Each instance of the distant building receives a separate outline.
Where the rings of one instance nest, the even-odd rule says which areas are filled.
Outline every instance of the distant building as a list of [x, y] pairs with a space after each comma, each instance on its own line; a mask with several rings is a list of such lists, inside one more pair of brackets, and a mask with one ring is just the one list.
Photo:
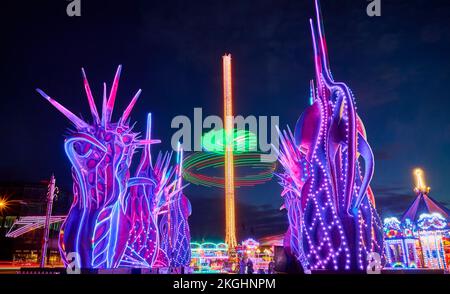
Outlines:
[[[15, 264], [22, 265], [33, 265], [38, 262], [41, 254], [42, 237], [43, 233], [43, 229], [36, 229], [21, 235], [16, 238], [9, 238], [5, 235], [16, 228], [11, 228], [20, 217], [31, 216], [45, 216], [46, 206], [46, 196], [48, 187], [46, 182], [38, 183], [0, 183], [0, 197], [7, 200], [8, 206], [0, 212], [0, 261], [11, 261]], [[50, 226], [50, 231], [49, 250], [47, 256], [49, 265], [60, 265], [61, 261], [58, 248], [58, 241], [59, 230], [61, 223], [55, 223]], [[72, 196], [64, 191], [60, 190], [56, 201], [54, 202], [52, 215], [65, 215], [70, 206]]]

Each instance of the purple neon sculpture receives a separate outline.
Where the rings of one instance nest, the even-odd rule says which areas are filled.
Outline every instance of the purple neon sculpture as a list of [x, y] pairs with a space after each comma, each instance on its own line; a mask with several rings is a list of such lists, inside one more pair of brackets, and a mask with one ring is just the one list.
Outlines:
[[[72, 165], [73, 187], [74, 199], [68, 215], [61, 228], [59, 243], [61, 255], [66, 265], [70, 262], [66, 256], [72, 252], [78, 253], [80, 258], [77, 263], [83, 268], [107, 268], [130, 267], [148, 268], [189, 265], [190, 255], [190, 234], [187, 219], [191, 212], [190, 203], [182, 192], [182, 149], [177, 149], [177, 165], [171, 166], [172, 153], [159, 154], [153, 166], [151, 157], [150, 146], [161, 141], [152, 139], [151, 134], [151, 113], [147, 119], [147, 130], [145, 139], [140, 139], [130, 123], [129, 116], [141, 92], [137, 92], [116, 124], [111, 122], [121, 70], [119, 65], [108, 97], [105, 83], [103, 87], [103, 102], [101, 117], [98, 112], [85, 72], [82, 70], [84, 85], [93, 119], [92, 124], [85, 122], [39, 89], [36, 90], [70, 120], [75, 127], [65, 141], [65, 151]], [[135, 151], [143, 146], [141, 158], [134, 177], [130, 177], [130, 167]]]
[[294, 134], [289, 129], [280, 133], [281, 143], [279, 159], [285, 171], [278, 175], [284, 189], [282, 194], [288, 214], [289, 228], [286, 237], [286, 246], [297, 259], [306, 272], [317, 269], [334, 270], [364, 270], [372, 253], [383, 254], [383, 237], [382, 224], [375, 208], [375, 203], [372, 191], [369, 185], [374, 169], [374, 160], [372, 151], [368, 143], [363, 123], [357, 114], [353, 95], [350, 89], [343, 83], [335, 82], [331, 75], [328, 60], [326, 44], [321, 19], [319, 4], [316, 0], [317, 33], [312, 20], [310, 22], [313, 42], [316, 80], [311, 82], [311, 104], [298, 119]]

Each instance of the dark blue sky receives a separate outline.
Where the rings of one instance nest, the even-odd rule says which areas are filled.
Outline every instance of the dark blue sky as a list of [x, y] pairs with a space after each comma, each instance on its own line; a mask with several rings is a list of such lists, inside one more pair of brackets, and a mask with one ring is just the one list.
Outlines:
[[[110, 84], [117, 64], [124, 65], [116, 109], [123, 109], [139, 87], [144, 92], [131, 117], [138, 122], [136, 129], [144, 131], [146, 112], [153, 112], [155, 137], [164, 141], [156, 150], [170, 148], [171, 119], [181, 114], [193, 117], [193, 107], [202, 107], [205, 114], [222, 114], [221, 87], [221, 57], [226, 51], [233, 54], [235, 94], [235, 113], [245, 115], [279, 115], [281, 126], [293, 125], [308, 103], [308, 84], [314, 73], [308, 18], [314, 15], [313, 0], [171, 1], [82, 1], [82, 17], [70, 18], [65, 14], [67, 0], [47, 1], [7, 1], [2, 9], [1, 30], [2, 45], [0, 129], [2, 136], [0, 168], [0, 181], [40, 181], [54, 172], [61, 187], [71, 190], [70, 167], [63, 150], [63, 136], [70, 125], [66, 119], [35, 93], [34, 88], [40, 87], [74, 112], [88, 117], [89, 111], [81, 80], [80, 67], [85, 66], [95, 97], [99, 103], [102, 81]], [[382, 0], [382, 17], [369, 18], [365, 12], [367, 0], [341, 1], [321, 0], [332, 71], [336, 80], [346, 82], [355, 93], [359, 113], [366, 126], [369, 141], [375, 153], [376, 169], [372, 183], [378, 206], [383, 215], [402, 212], [414, 198], [411, 170], [417, 166], [424, 167], [434, 198], [450, 204], [450, 120], [448, 114], [450, 99], [447, 88], [450, 83], [450, 3], [445, 0], [420, 0], [414, 1]], [[277, 209], [282, 203], [279, 185], [274, 181], [257, 187], [237, 190], [240, 237], [259, 236], [281, 232], [286, 228], [285, 216]], [[192, 228], [194, 238], [219, 238], [222, 234], [223, 193], [219, 190], [189, 187], [186, 193], [193, 203]]]

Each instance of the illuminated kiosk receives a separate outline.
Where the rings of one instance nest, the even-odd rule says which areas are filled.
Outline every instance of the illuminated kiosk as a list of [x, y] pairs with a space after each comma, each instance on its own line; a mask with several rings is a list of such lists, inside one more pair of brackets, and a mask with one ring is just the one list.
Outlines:
[[383, 256], [383, 230], [381, 221], [375, 208], [374, 196], [369, 185], [374, 171], [374, 159], [362, 120], [356, 112], [355, 99], [350, 89], [343, 83], [334, 81], [330, 70], [325, 39], [318, 1], [315, 2], [317, 25], [310, 20], [313, 43], [316, 81], [311, 81], [310, 92], [311, 105], [304, 111], [297, 122], [294, 133], [289, 130], [280, 132], [280, 148], [279, 161], [285, 170], [278, 175], [283, 189], [282, 195], [287, 213], [289, 224], [285, 246], [286, 250], [294, 256], [306, 273], [318, 270], [335, 271], [365, 271], [370, 261], [374, 260], [377, 267], [382, 266], [375, 256]]
[[224, 243], [215, 243], [209, 242], [201, 243], [191, 242], [191, 262], [190, 266], [193, 270], [194, 273], [223, 273], [224, 265], [229, 258], [228, 253], [228, 245]]
[[402, 224], [396, 217], [385, 218], [384, 220], [385, 242], [386, 268], [414, 268], [421, 267], [421, 263], [419, 258], [417, 249], [419, 241], [415, 235], [413, 225], [409, 219]]
[[[161, 142], [151, 137], [152, 122], [150, 113], [147, 119], [147, 130], [145, 138], [140, 138], [139, 133], [135, 132], [129, 118], [132, 110], [142, 90], [137, 92], [117, 122], [111, 122], [121, 70], [119, 65], [108, 96], [105, 82], [103, 86], [103, 99], [101, 115], [99, 115], [85, 72], [82, 70], [84, 85], [92, 116], [92, 123], [84, 121], [42, 91], [37, 89], [40, 94], [70, 120], [75, 127], [66, 138], [64, 146], [68, 158], [72, 165], [73, 187], [74, 198], [69, 212], [61, 227], [59, 241], [60, 253], [66, 266], [73, 261], [80, 268], [110, 269], [119, 268], [141, 268], [152, 269], [157, 268], [180, 269], [190, 264], [190, 236], [188, 220], [191, 210], [189, 201], [182, 193], [182, 170], [183, 154], [180, 144], [177, 153], [177, 165], [171, 166], [171, 153], [159, 154], [155, 162], [152, 160], [150, 145]], [[141, 159], [133, 176], [129, 175], [133, 156], [139, 148], [143, 148]]]
[[414, 174], [416, 182], [414, 190], [417, 195], [415, 199], [403, 215], [400, 222], [396, 217], [391, 217], [384, 220], [385, 226], [385, 247], [387, 263], [385, 267], [390, 268], [409, 268], [448, 269], [450, 261], [450, 248], [448, 240], [450, 230], [449, 225], [450, 218], [448, 209], [438, 203], [429, 196], [430, 188], [426, 184], [423, 170], [419, 169], [414, 169]]
[[438, 213], [431, 214], [422, 214], [419, 218], [417, 225], [418, 227], [417, 232], [420, 242], [423, 259], [423, 267], [434, 269], [443, 269], [448, 270], [450, 266], [449, 259], [450, 261], [450, 252], [446, 252], [445, 243], [445, 236], [449, 234], [448, 220]]

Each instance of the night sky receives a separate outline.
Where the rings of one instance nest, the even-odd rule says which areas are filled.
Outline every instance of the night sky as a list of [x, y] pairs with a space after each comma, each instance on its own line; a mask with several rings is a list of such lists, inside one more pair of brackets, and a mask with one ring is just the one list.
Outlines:
[[[1, 34], [1, 96], [0, 119], [1, 145], [0, 182], [35, 182], [48, 178], [54, 171], [59, 187], [71, 191], [70, 166], [63, 149], [64, 134], [70, 126], [69, 121], [34, 91], [38, 86], [75, 113], [89, 119], [89, 108], [82, 84], [80, 68], [84, 66], [99, 108], [103, 81], [111, 84], [117, 64], [123, 65], [115, 116], [124, 109], [138, 88], [143, 88], [143, 93], [131, 117], [137, 121], [136, 130], [145, 131], [146, 112], [153, 112], [154, 137], [163, 140], [153, 151], [169, 150], [171, 136], [175, 130], [170, 128], [170, 121], [177, 115], [186, 115], [193, 118], [193, 107], [202, 107], [204, 115], [222, 115], [221, 56], [225, 53], [232, 53], [234, 72], [234, 113], [244, 115], [279, 115], [281, 127], [292, 126], [308, 104], [309, 80], [314, 77], [313, 58], [308, 18], [314, 15], [313, 0], [168, 1], [104, 1], [82, 0], [82, 16], [69, 18], [66, 14], [67, 1], [2, 1]], [[432, 197], [444, 203], [450, 203], [450, 120], [448, 114], [450, 99], [448, 88], [450, 84], [450, 2], [446, 0], [382, 0], [382, 17], [367, 17], [365, 0], [342, 1], [321, 0], [333, 76], [338, 81], [345, 81], [355, 93], [359, 114], [365, 123], [369, 141], [375, 153], [376, 169], [372, 183], [378, 207], [383, 216], [402, 213], [414, 198], [412, 169], [417, 166], [424, 168]], [[253, 188], [237, 189], [239, 238], [258, 237], [282, 232], [288, 227], [284, 212], [279, 212], [281, 187], [274, 181]], [[223, 190], [191, 186], [185, 192], [192, 202], [193, 214], [190, 219], [193, 239], [220, 239], [223, 234]]]

